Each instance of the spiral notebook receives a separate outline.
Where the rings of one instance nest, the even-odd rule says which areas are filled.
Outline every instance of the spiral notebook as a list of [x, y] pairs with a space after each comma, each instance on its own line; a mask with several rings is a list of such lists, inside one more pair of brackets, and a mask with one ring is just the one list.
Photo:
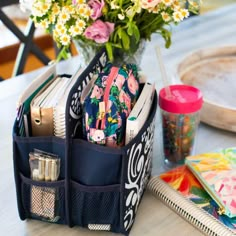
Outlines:
[[236, 235], [236, 218], [230, 218], [225, 215], [219, 215], [217, 211], [218, 206], [210, 196], [204, 189], [192, 173], [188, 169], [186, 165], [179, 167], [161, 174], [160, 176], [155, 176], [151, 177], [147, 187], [153, 194], [153, 195], [157, 197], [165, 204], [195, 227], [200, 231], [206, 235], [215, 236], [231, 236]]

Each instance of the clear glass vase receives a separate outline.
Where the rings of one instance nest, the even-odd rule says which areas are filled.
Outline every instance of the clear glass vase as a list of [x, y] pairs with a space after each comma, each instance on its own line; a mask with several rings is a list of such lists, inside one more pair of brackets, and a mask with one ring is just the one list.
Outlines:
[[86, 67], [94, 57], [100, 48], [93, 45], [88, 44], [85, 42], [77, 40], [74, 40], [73, 42], [75, 47], [78, 54], [79, 59], [80, 61], [81, 67]]
[[[135, 52], [131, 53], [132, 52], [127, 52], [123, 50], [118, 48], [114, 48], [113, 53], [114, 60], [111, 62], [116, 66], [120, 66], [124, 64], [125, 63], [129, 63], [136, 64], [140, 70], [140, 66], [142, 58], [142, 57], [145, 47], [146, 42], [145, 40], [141, 40], [135, 49]], [[79, 57], [81, 61], [81, 66], [87, 66], [92, 59], [101, 48], [100, 46], [92, 45], [86, 43], [82, 41], [74, 41], [74, 44], [78, 53]]]

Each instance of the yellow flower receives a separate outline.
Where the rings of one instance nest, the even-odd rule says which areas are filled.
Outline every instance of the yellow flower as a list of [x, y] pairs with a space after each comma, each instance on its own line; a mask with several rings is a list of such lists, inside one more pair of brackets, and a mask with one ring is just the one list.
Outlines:
[[84, 29], [86, 25], [85, 21], [81, 19], [78, 19], [76, 22], [76, 26], [81, 29]]
[[166, 12], [162, 12], [161, 14], [164, 21], [167, 22], [171, 20], [171, 19], [170, 15]]
[[183, 20], [184, 17], [183, 16], [180, 11], [175, 11], [173, 14], [173, 18], [175, 22], [179, 22]]
[[56, 15], [52, 14], [50, 15], [49, 16], [49, 22], [52, 24], [54, 24], [56, 20]]
[[76, 4], [81, 4], [85, 3], [85, 0], [76, 0]]
[[64, 7], [67, 12], [71, 15], [75, 13], [75, 8], [71, 6], [66, 6]]
[[56, 16], [57, 15], [60, 13], [60, 8], [58, 4], [59, 3], [54, 3], [52, 9], [52, 14]]
[[163, 3], [167, 6], [171, 6], [173, 2], [173, 0], [162, 0]]
[[69, 35], [65, 34], [60, 37], [60, 41], [63, 46], [68, 46], [70, 43], [71, 39]]
[[111, 118], [113, 117], [108, 117], [108, 122], [111, 123], [113, 119]]
[[56, 30], [53, 30], [53, 38], [57, 41], [56, 39], [58, 38], [60, 34], [59, 34], [58, 30], [54, 29]]
[[198, 8], [199, 6], [199, 4], [198, 3], [193, 1], [189, 1], [189, 4], [193, 6], [191, 7]]
[[180, 5], [179, 1], [174, 1], [172, 4], [172, 8], [175, 10], [179, 10], [180, 9]]
[[47, 2], [43, 3], [42, 2], [41, 8], [41, 10], [45, 15], [51, 6], [51, 3], [45, 3]]
[[89, 18], [92, 13], [92, 11], [88, 6], [87, 4], [81, 4], [77, 9], [77, 13], [81, 16], [85, 18]]
[[159, 13], [160, 9], [160, 6], [159, 5], [155, 5], [157, 6], [153, 7], [152, 12], [156, 14]]
[[57, 30], [58, 34], [62, 35], [65, 34], [66, 34], [66, 29], [63, 23], [60, 22], [56, 24], [55, 29]]
[[36, 2], [36, 3], [32, 5], [32, 15], [36, 17], [42, 17], [44, 14], [41, 9], [41, 4]]
[[72, 37], [74, 37], [78, 35], [81, 35], [83, 32], [82, 28], [81, 28], [77, 26], [71, 26], [69, 30], [70, 33]]
[[63, 22], [63, 23], [67, 22], [70, 18], [70, 15], [66, 9], [63, 9], [61, 13], [59, 15], [59, 21]]
[[44, 20], [39, 23], [39, 27], [44, 28], [42, 29], [47, 29], [49, 25], [49, 23], [46, 19]]
[[180, 11], [183, 17], [184, 18], [188, 18], [189, 15], [189, 11], [186, 9], [181, 9]]

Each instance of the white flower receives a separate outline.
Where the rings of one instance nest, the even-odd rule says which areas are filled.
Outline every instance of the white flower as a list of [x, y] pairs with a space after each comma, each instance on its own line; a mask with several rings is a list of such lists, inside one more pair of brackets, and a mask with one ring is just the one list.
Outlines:
[[123, 20], [125, 18], [124, 14], [118, 14], [118, 18], [121, 20]]
[[63, 23], [62, 22], [58, 22], [55, 27], [55, 30], [61, 35], [66, 34], [66, 30], [67, 31]]
[[173, 0], [162, 0], [163, 3], [167, 6], [171, 6], [173, 2]]
[[78, 35], [81, 35], [83, 33], [83, 29], [77, 26], [71, 26], [69, 30], [70, 33], [72, 37], [74, 37]]
[[45, 19], [46, 20], [42, 20], [38, 25], [40, 27], [44, 29], [47, 29], [49, 25], [49, 22]]
[[47, 13], [51, 6], [51, 2], [44, 1], [46, 2], [34, 2], [32, 6], [32, 14], [35, 16], [41, 17], [45, 15]]
[[59, 3], [54, 3], [52, 9], [52, 14], [56, 16], [57, 15], [59, 14], [61, 10], [58, 4]]
[[71, 39], [69, 35], [65, 34], [60, 36], [60, 41], [63, 46], [68, 46], [70, 43]]
[[83, 17], [87, 19], [89, 18], [92, 13], [92, 9], [89, 8], [87, 4], [81, 4], [77, 9], [77, 14], [78, 14]]
[[169, 22], [171, 19], [170, 15], [166, 12], [162, 12], [161, 15], [162, 15], [162, 19], [166, 22]]
[[117, 5], [116, 0], [113, 0], [113, 2], [112, 0], [110, 4], [111, 8], [112, 9], [119, 9], [120, 8], [118, 4]]
[[186, 9], [181, 9], [180, 11], [183, 17], [184, 18], [188, 18], [189, 16], [189, 11]]
[[84, 20], [80, 19], [77, 20], [75, 25], [81, 29], [82, 31], [86, 26], [86, 24]]
[[61, 21], [63, 23], [67, 22], [70, 18], [70, 14], [68, 12], [64, 7], [61, 12], [60, 14], [59, 12], [59, 21]]
[[173, 18], [175, 22], [179, 22], [183, 20], [184, 18], [181, 12], [182, 11], [175, 11], [173, 14]]

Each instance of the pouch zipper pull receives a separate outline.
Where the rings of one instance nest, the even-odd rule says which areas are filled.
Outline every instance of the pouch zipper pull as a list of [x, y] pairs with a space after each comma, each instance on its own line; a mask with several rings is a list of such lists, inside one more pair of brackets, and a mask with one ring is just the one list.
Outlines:
[[103, 101], [101, 102], [99, 102], [99, 112], [98, 121], [99, 119], [98, 125], [98, 129], [101, 129], [102, 123], [103, 118], [104, 120], [105, 114], [105, 102]]

